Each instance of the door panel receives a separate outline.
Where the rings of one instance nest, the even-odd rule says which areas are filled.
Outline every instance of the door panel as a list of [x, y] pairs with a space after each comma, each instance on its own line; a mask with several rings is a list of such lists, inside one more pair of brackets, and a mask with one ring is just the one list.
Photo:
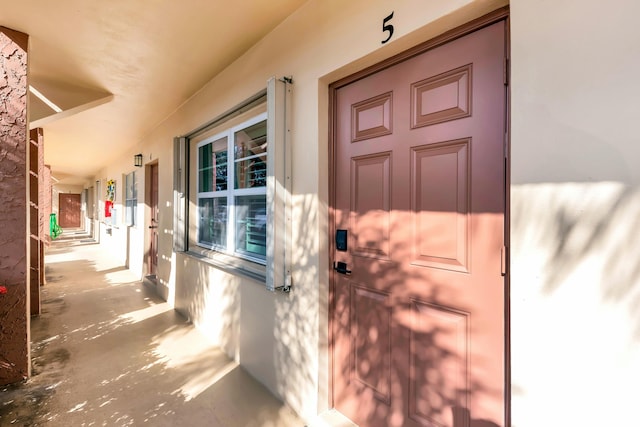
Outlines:
[[472, 101], [471, 82], [472, 66], [470, 64], [426, 79], [411, 85], [411, 110], [412, 128], [420, 127], [470, 116]]
[[469, 189], [470, 166], [468, 153], [471, 140], [465, 139], [439, 144], [432, 144], [412, 149], [411, 201], [414, 231], [413, 236], [414, 258], [412, 264], [417, 265], [468, 272], [469, 227], [470, 217], [468, 209], [470, 196]]
[[383, 153], [378, 155], [354, 158], [352, 162], [350, 211], [351, 215], [350, 225], [352, 230], [354, 254], [361, 256], [388, 259], [389, 255], [390, 207], [390, 153]]
[[454, 426], [451, 404], [455, 402], [460, 407], [468, 407], [469, 376], [467, 372], [469, 344], [469, 314], [441, 305], [412, 300], [412, 312], [413, 323], [410, 336], [410, 363], [409, 416], [424, 425], [434, 425]]
[[391, 373], [391, 321], [392, 315], [388, 302], [389, 294], [372, 290], [366, 287], [353, 286], [351, 299], [352, 303], [351, 312], [353, 317], [351, 321], [352, 327], [351, 348], [355, 350], [352, 356], [352, 365], [350, 369], [353, 376], [352, 380], [358, 382], [354, 385], [361, 390], [370, 390], [378, 400], [390, 402], [391, 383], [390, 379]]
[[505, 48], [505, 23], [499, 22], [336, 89], [334, 125], [335, 155], [333, 230], [344, 229], [348, 232], [348, 250], [334, 252], [333, 261], [345, 263], [350, 273], [334, 271], [332, 276], [333, 304], [333, 392], [335, 408], [362, 426], [504, 427], [505, 398], [504, 333], [504, 280], [501, 273], [501, 250], [504, 243], [504, 166], [505, 92], [502, 73]]

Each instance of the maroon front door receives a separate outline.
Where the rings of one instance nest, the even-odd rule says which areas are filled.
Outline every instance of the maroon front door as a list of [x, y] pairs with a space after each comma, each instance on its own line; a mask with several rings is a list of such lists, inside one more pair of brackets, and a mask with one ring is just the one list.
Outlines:
[[158, 206], [158, 164], [150, 165], [149, 171], [150, 173], [150, 209], [151, 213], [149, 229], [150, 233], [150, 245], [148, 261], [149, 269], [149, 275], [154, 276], [157, 274], [158, 257], [158, 215], [159, 211]]
[[[505, 192], [504, 176], [505, 92], [503, 69], [505, 50], [505, 24], [504, 20], [357, 80], [334, 88], [335, 175], [334, 180], [333, 231], [337, 233], [332, 280], [333, 396], [335, 408], [362, 426], [501, 427], [505, 425], [505, 320], [503, 264]], [[341, 243], [346, 232], [346, 251]]]
[[81, 194], [75, 194], [59, 193], [59, 225], [63, 228], [79, 228], [81, 225]]

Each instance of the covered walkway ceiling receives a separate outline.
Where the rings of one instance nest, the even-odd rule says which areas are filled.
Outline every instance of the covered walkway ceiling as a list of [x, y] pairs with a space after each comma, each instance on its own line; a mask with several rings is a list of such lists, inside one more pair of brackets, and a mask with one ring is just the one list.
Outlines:
[[30, 36], [30, 127], [43, 127], [45, 136], [45, 163], [51, 165], [54, 177], [62, 183], [79, 183], [137, 143], [208, 81], [221, 71], [299, 7], [306, 0], [245, 0], [238, 2], [225, 2], [218, 0], [58, 0], [52, 1], [30, 0], [0, 0], [0, 25], [26, 33]]

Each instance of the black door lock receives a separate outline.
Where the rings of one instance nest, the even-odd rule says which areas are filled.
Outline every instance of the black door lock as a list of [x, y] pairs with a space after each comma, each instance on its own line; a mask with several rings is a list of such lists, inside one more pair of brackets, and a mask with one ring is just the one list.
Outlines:
[[334, 262], [334, 270], [341, 274], [348, 275], [350, 275], [352, 271], [347, 269], [347, 264], [343, 262]]
[[342, 229], [338, 229], [335, 236], [336, 250], [339, 251], [346, 252], [347, 250], [348, 243], [347, 242], [347, 230]]

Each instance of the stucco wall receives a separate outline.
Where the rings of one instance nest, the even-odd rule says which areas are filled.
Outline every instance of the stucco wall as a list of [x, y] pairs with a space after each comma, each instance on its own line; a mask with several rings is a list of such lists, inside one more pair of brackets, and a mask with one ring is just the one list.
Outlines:
[[512, 77], [511, 238], [512, 399], [514, 427], [563, 426], [620, 426], [637, 424], [637, 388], [640, 381], [640, 250], [637, 239], [640, 228], [640, 137], [634, 128], [639, 116], [640, 34], [637, 23], [640, 3], [633, 0], [598, 1], [594, 0], [544, 2], [515, 0], [511, 6]]
[[[100, 179], [118, 177], [130, 170], [133, 153], [144, 152], [145, 162], [157, 159], [160, 169], [160, 254], [158, 277], [160, 291], [251, 373], [307, 419], [329, 405], [327, 348], [328, 242], [327, 84], [415, 45], [503, 4], [497, 1], [341, 1], [312, 0], [205, 87], [163, 123], [139, 147], [97, 175]], [[635, 21], [640, 8], [636, 1], [617, 0], [607, 3], [594, 0], [552, 2], [515, 0], [511, 5], [511, 314], [512, 418], [516, 427], [631, 425], [634, 419], [635, 388], [640, 381], [640, 319], [637, 308], [640, 297], [640, 246], [633, 240], [640, 226], [640, 144], [632, 127], [638, 114], [640, 39]], [[293, 119], [294, 289], [292, 295], [265, 292], [263, 284], [226, 273], [188, 255], [172, 253], [172, 137], [186, 134], [264, 88], [271, 75], [293, 75]], [[382, 46], [381, 20], [393, 10], [395, 33], [392, 42]], [[119, 231], [110, 239], [114, 252], [126, 245], [126, 237]], [[129, 238], [146, 248], [146, 233], [140, 228]], [[142, 251], [134, 257], [142, 265]]]
[[[119, 263], [126, 266], [140, 278], [147, 274], [146, 257], [149, 239], [147, 226], [148, 222], [149, 209], [145, 202], [147, 180], [145, 167], [133, 167], [133, 154], [140, 152], [134, 150], [111, 162], [108, 167], [98, 172], [94, 178], [86, 184], [86, 188], [95, 187], [96, 181], [100, 181], [100, 187], [97, 192], [99, 197], [95, 202], [98, 207], [98, 218], [93, 218], [96, 225], [96, 233], [101, 244], [112, 253]], [[136, 172], [136, 177], [138, 208], [134, 226], [127, 225], [125, 215], [125, 175]], [[162, 155], [163, 159], [159, 163], [162, 184], [161, 189], [160, 200], [167, 200], [171, 195], [170, 191], [162, 186], [171, 185], [171, 169], [163, 169], [163, 164], [172, 164], [171, 151], [166, 149]], [[114, 205], [116, 214], [110, 218], [105, 218], [106, 182], [111, 179], [116, 180], [116, 191]], [[146, 148], [144, 162], [158, 162], [158, 152], [153, 152], [152, 148]], [[172, 227], [170, 222], [162, 227]], [[167, 203], [161, 202], [166, 207]]]
[[[309, 418], [328, 407], [328, 333], [327, 329], [328, 267], [328, 83], [404, 50], [503, 5], [504, 1], [459, 1], [439, 0], [427, 2], [414, 0], [398, 3], [364, 1], [311, 0], [206, 86], [152, 133], [147, 141], [169, 147], [173, 136], [185, 135], [266, 87], [266, 80], [272, 76], [293, 75], [293, 191], [294, 291], [289, 295], [265, 292], [264, 284], [228, 274], [192, 257], [171, 253], [171, 203], [161, 207], [160, 280], [168, 284], [167, 293], [175, 293], [175, 306], [190, 317], [198, 327], [240, 361], [243, 367], [305, 417]], [[393, 40], [383, 46], [382, 20], [393, 11], [395, 30]], [[171, 174], [161, 174], [161, 200], [173, 200]]]
[[27, 205], [27, 172], [28, 164], [27, 105], [28, 35], [0, 27], [0, 110], [0, 218], [3, 224], [0, 228], [0, 284], [6, 292], [0, 293], [0, 385], [18, 381], [28, 376], [30, 371], [29, 350], [29, 299], [28, 286], [30, 277], [28, 256], [29, 252], [28, 229], [29, 211]]

